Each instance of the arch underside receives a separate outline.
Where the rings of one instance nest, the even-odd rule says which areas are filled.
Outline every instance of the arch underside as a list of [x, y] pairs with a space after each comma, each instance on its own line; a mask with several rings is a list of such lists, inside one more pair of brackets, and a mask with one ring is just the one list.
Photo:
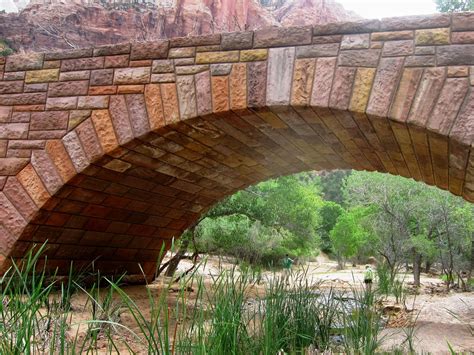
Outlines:
[[250, 185], [279, 176], [313, 170], [353, 169], [385, 172], [412, 178], [447, 190], [474, 202], [474, 158], [469, 147], [414, 125], [359, 113], [312, 107], [277, 106], [226, 112], [189, 119], [170, 124], [136, 139], [101, 157], [62, 187], [41, 209], [30, 222], [14, 245], [9, 257], [21, 258], [32, 245], [48, 241], [47, 252], [48, 266], [66, 272], [72, 260], [77, 268], [87, 266], [93, 260], [102, 273], [118, 273], [141, 274], [139, 263], [147, 275], [152, 275], [163, 244], [169, 248], [173, 237], [177, 237], [213, 205], [227, 196]]

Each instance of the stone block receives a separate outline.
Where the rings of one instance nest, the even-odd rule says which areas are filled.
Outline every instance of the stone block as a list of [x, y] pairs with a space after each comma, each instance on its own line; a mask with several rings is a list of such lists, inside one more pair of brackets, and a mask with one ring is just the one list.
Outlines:
[[311, 104], [314, 106], [328, 107], [335, 69], [336, 63], [336, 58], [318, 58], [316, 64], [315, 77], [313, 85]]
[[68, 81], [85, 80], [89, 80], [90, 76], [90, 71], [88, 70], [84, 70], [82, 71], [62, 72], [59, 76], [59, 81]]
[[67, 110], [76, 109], [77, 107], [77, 97], [58, 97], [56, 98], [48, 98], [46, 104], [46, 109], [49, 110]]
[[184, 37], [179, 37], [170, 39], [170, 48], [181, 47], [204, 46], [216, 45], [220, 45], [221, 39], [221, 34], [211, 34], [209, 35], [196, 36]]
[[175, 66], [179, 66], [194, 65], [195, 63], [195, 59], [194, 57], [192, 58], [178, 58], [174, 59], [174, 62]]
[[0, 105], [8, 106], [19, 105], [31, 105], [44, 104], [46, 101], [46, 93], [26, 93], [22, 94], [4, 94], [0, 95]]
[[387, 32], [376, 32], [371, 34], [371, 37], [372, 41], [385, 41], [402, 40], [406, 40], [413, 39], [414, 37], [414, 32], [412, 31], [391, 31]]
[[151, 77], [151, 83], [171, 83], [176, 81], [176, 77], [175, 74], [171, 73], [167, 73], [165, 74], [152, 74]]
[[79, 97], [77, 107], [80, 110], [96, 109], [100, 109], [107, 108], [109, 103], [109, 96], [103, 95], [105, 96], [83, 96]]
[[412, 55], [414, 52], [414, 45], [413, 40], [401, 40], [397, 41], [389, 41], [385, 42], [382, 53], [382, 56], [403, 56]]
[[114, 56], [106, 56], [104, 62], [104, 68], [116, 68], [127, 67], [129, 64], [129, 56], [127, 55], [116, 55]]
[[223, 50], [251, 49], [252, 48], [253, 42], [253, 32], [233, 32], [231, 33], [223, 33], [222, 35], [221, 46]]
[[312, 42], [314, 44], [319, 44], [336, 43], [340, 43], [342, 39], [342, 35], [328, 35], [326, 36], [314, 36]]
[[473, 31], [465, 32], [453, 32], [451, 36], [451, 40], [453, 44], [474, 44], [474, 29]]
[[80, 70], [101, 69], [104, 67], [104, 57], [95, 57], [93, 58], [88, 58], [70, 59], [62, 60], [61, 65], [61, 71], [76, 71]]
[[307, 26], [305, 27], [293, 27], [289, 28], [277, 27], [273, 27], [255, 31], [254, 34], [254, 48], [271, 47], [284, 46], [312, 44], [312, 27]]
[[63, 130], [67, 129], [68, 123], [69, 111], [49, 111], [47, 112], [35, 112], [31, 114], [30, 126], [30, 130], [36, 130], [40, 131], [45, 130]]
[[232, 69], [232, 64], [212, 64], [210, 68], [212, 77], [213, 76], [218, 76], [229, 75]]
[[25, 84], [24, 88], [24, 92], [26, 93], [39, 92], [46, 92], [48, 88], [48, 84], [46, 83], [37, 83], [33, 84]]
[[196, 58], [196, 63], [199, 64], [220, 63], [239, 62], [239, 51], [228, 51], [226, 52], [203, 52], [197, 53]]
[[28, 137], [28, 123], [5, 123], [0, 125], [0, 139], [27, 139]]
[[49, 84], [48, 97], [62, 97], [82, 95], [87, 95], [89, 85], [89, 81], [69, 81], [65, 82], [55, 82]]
[[448, 69], [448, 74], [447, 72], [448, 77], [468, 77], [469, 75], [469, 67], [465, 66], [449, 66]]
[[144, 93], [145, 85], [121, 85], [117, 87], [117, 94], [131, 94]]
[[385, 18], [381, 20], [380, 27], [380, 31], [391, 31], [408, 30], [412, 30], [428, 28], [428, 29], [432, 28], [449, 27], [451, 21], [450, 14], [438, 14], [434, 15], [420, 15], [399, 17]]
[[114, 80], [114, 84], [144, 84], [150, 82], [150, 74], [151, 68], [147, 67], [140, 68], [121, 68], [115, 69]]
[[152, 64], [152, 73], [173, 73], [174, 71], [174, 65], [172, 60], [164, 59], [162, 60], [154, 60]]
[[266, 101], [267, 105], [288, 105], [290, 101], [291, 86], [294, 62], [295, 62], [295, 47], [289, 47], [287, 48], [273, 48], [269, 50], [267, 77], [267, 94]]
[[352, 90], [354, 80], [356, 71], [356, 68], [338, 67], [335, 72], [329, 104], [330, 107], [338, 109], [347, 110], [349, 106]]
[[186, 119], [198, 116], [197, 115], [196, 98], [195, 81], [193, 75], [189, 75], [185, 76], [178, 76], [176, 82], [181, 119]]
[[114, 70], [112, 69], [101, 69], [99, 70], [92, 70], [90, 74], [90, 85], [92, 86], [111, 85], [113, 82]]
[[463, 12], [465, 13], [460, 13], [452, 14], [452, 30], [455, 31], [469, 31], [474, 30], [474, 13], [472, 12]]
[[266, 60], [268, 56], [268, 49], [252, 49], [248, 50], [241, 50], [240, 53], [240, 61], [245, 62]]
[[23, 91], [23, 81], [0, 81], [0, 94], [9, 94], [22, 93]]
[[169, 51], [169, 55], [168, 53], [169, 58], [185, 58], [194, 57], [196, 52], [196, 51], [195, 47], [185, 47], [183, 48], [171, 48]]
[[206, 115], [212, 113], [212, 103], [211, 92], [210, 75], [209, 71], [205, 71], [195, 75], [196, 93], [197, 109], [198, 115], [203, 116], [201, 115]]
[[414, 56], [409, 56], [406, 58], [405, 65], [407, 67], [431, 67], [436, 65], [436, 60], [435, 56], [429, 55], [418, 55]]
[[341, 51], [338, 64], [342, 66], [349, 66], [372, 67], [377, 67], [379, 58], [380, 56], [381, 50], [377, 49], [368, 49], [364, 50], [357, 50]]
[[145, 99], [143, 94], [128, 94], [130, 95], [125, 95], [125, 99], [129, 114], [131, 126], [135, 137], [140, 137], [144, 135], [150, 131], [150, 129], [146, 107]]
[[121, 44], [117, 44], [100, 46], [93, 49], [93, 56], [113, 56], [123, 54], [129, 54], [131, 49], [131, 47], [129, 43], [125, 43]]
[[305, 46], [300, 46], [296, 47], [296, 56], [298, 59], [303, 58], [327, 57], [333, 57], [338, 55], [339, 49], [339, 43], [330, 43], [328, 44], [316, 44]]
[[368, 34], [356, 34], [344, 35], [342, 39], [341, 45], [341, 49], [343, 50], [352, 49], [367, 49], [369, 48], [370, 40], [370, 34], [366, 33]]
[[5, 71], [8, 72], [32, 70], [42, 69], [43, 63], [44, 55], [40, 53], [29, 53], [31, 54], [20, 55], [16, 55], [8, 56], [6, 62], [5, 67]]
[[474, 45], [470, 45], [459, 45], [439, 46], [437, 50], [437, 64], [441, 66], [450, 65], [474, 65]]
[[177, 75], [188, 75], [195, 74], [208, 70], [210, 68], [208, 64], [204, 65], [200, 65], [184, 66], [176, 67], [175, 71]]
[[332, 35], [354, 33], [368, 33], [380, 30], [380, 20], [357, 20], [359, 21], [329, 23], [324, 25], [320, 25], [314, 26], [313, 30], [313, 34], [317, 36], [322, 35]]
[[60, 50], [62, 51], [50, 52], [45, 54], [45, 60], [51, 60], [72, 59], [90, 57], [92, 56], [93, 52], [92, 48], [82, 48], [82, 49]]
[[441, 45], [450, 43], [450, 28], [436, 28], [434, 29], [424, 29], [415, 31], [415, 44], [418, 46]]
[[160, 59], [167, 58], [168, 55], [169, 41], [166, 40], [162, 41], [151, 42], [141, 43], [136, 43], [132, 44], [130, 56], [130, 60], [155, 59]]
[[7, 72], [3, 73], [3, 81], [4, 81], [23, 80], [25, 76], [26, 73], [24, 71], [21, 71], [17, 72]]
[[49, 82], [58, 81], [59, 77], [59, 69], [42, 69], [44, 70], [27, 71], [26, 73], [25, 82], [28, 83], [44, 83]]

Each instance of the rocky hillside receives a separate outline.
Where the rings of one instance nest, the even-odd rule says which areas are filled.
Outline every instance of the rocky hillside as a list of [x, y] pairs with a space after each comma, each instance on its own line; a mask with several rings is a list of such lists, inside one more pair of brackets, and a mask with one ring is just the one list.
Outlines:
[[263, 7], [255, 0], [175, 0], [166, 6], [147, 3], [122, 3], [78, 4], [73, 0], [69, 0], [65, 3], [47, 4], [31, 4], [19, 13], [0, 14], [0, 39], [7, 40], [11, 47], [18, 51], [42, 51], [56, 49], [76, 48], [130, 41], [145, 41], [171, 37], [257, 29], [263, 27], [320, 24], [337, 21], [343, 21], [358, 18], [355, 14], [346, 11], [342, 6], [331, 0], [294, 0], [274, 11]]

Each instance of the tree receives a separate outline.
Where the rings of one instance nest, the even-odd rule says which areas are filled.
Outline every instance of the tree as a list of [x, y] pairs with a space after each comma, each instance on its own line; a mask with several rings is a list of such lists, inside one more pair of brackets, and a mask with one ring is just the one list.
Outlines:
[[337, 203], [330, 201], [325, 201], [320, 211], [321, 218], [322, 222], [320, 230], [321, 242], [321, 250], [326, 253], [332, 253], [333, 251], [330, 235], [331, 230], [334, 228], [340, 215], [344, 213], [344, 209]]
[[472, 0], [435, 0], [437, 7], [438, 11], [443, 12], [454, 12], [473, 11], [474, 9], [474, 1]]
[[346, 260], [355, 256], [356, 256], [359, 250], [366, 240], [367, 232], [362, 226], [361, 221], [367, 216], [368, 210], [367, 208], [360, 207], [356, 207], [344, 213], [339, 216], [336, 224], [330, 233], [330, 237], [338, 262], [340, 268], [344, 269]]

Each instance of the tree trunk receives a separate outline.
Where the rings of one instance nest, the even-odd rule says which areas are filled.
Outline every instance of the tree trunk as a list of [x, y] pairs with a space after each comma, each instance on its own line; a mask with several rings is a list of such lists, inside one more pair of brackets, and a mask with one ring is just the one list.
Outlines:
[[[182, 239], [178, 251], [171, 259], [169, 263], [166, 271], [165, 276], [170, 277], [172, 277], [176, 271], [179, 265], [180, 261], [184, 258], [186, 253], [188, 250], [189, 245], [192, 238], [191, 237], [187, 237]], [[190, 233], [194, 234], [194, 228], [190, 229]]]
[[474, 270], [474, 233], [473, 231], [471, 238], [471, 252], [470, 269], [468, 270], [467, 283], [468, 286], [467, 286], [469, 289], [470, 282], [469, 282], [472, 276], [472, 274]]
[[425, 263], [425, 273], [429, 273], [431, 268], [431, 262], [427, 261]]
[[413, 269], [414, 283], [415, 287], [419, 287], [420, 285], [421, 264], [422, 259], [420, 254], [415, 251], [413, 253]]

